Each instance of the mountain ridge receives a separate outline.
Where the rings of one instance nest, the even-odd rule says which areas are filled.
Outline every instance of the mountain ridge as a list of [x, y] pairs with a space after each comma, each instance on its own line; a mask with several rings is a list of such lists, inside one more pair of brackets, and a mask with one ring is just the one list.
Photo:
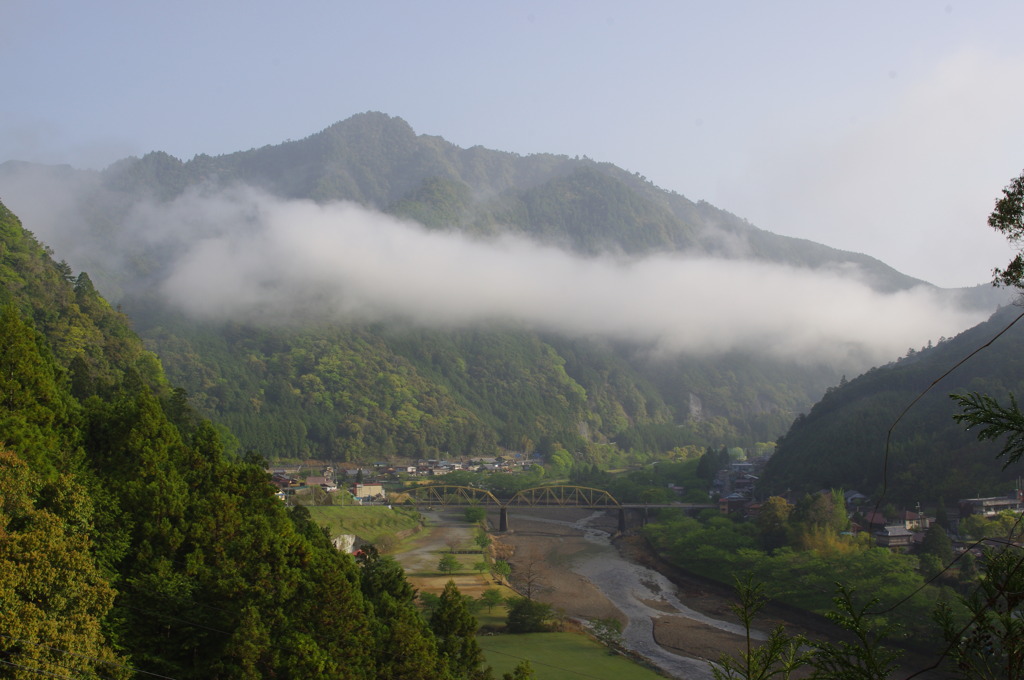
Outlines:
[[[830, 390], [805, 414], [801, 414], [778, 442], [778, 448], [764, 472], [761, 488], [763, 495], [812, 492], [825, 488], [854, 489], [889, 502], [933, 504], [965, 497], [1001, 496], [1009, 493], [1024, 469], [1020, 463], [1005, 470], [995, 456], [1001, 447], [994, 442], [978, 442], [975, 435], [952, 419], [959, 411], [949, 395], [976, 392], [1000, 399], [1024, 391], [1024, 365], [1019, 358], [1024, 350], [1024, 326], [1010, 323], [1021, 314], [1018, 307], [1004, 306], [988, 320], [938, 344], [911, 352], [888, 365], [877, 367]], [[958, 367], [959, 362], [970, 356], [970, 360]], [[998, 341], [986, 347], [997, 336]]]
[[[45, 201], [64, 195], [75, 227], [46, 240], [125, 307], [150, 348], [159, 353], [172, 380], [186, 388], [202, 414], [245, 434], [241, 445], [270, 455], [336, 458], [406, 454], [427, 443], [424, 452], [472, 452], [467, 442], [546, 452], [561, 444], [584, 458], [602, 455], [631, 428], [673, 423], [679, 427], [678, 444], [751, 444], [781, 435], [791, 413], [806, 409], [839, 376], [834, 366], [798, 365], [765, 358], [684, 356], [671, 361], [651, 360], [644, 345], [575, 343], [575, 353], [599, 362], [599, 371], [562, 356], [572, 342], [524, 328], [492, 326], [480, 334], [431, 329], [419, 338], [437, 351], [429, 357], [410, 344], [416, 332], [363, 330], [300, 333], [227, 324], [215, 329], [188, 321], [160, 299], [157, 290], [172, 257], [208, 235], [201, 229], [191, 234], [192, 215], [175, 214], [183, 229], [151, 233], [139, 212], [178, 203], [191, 191], [200, 196], [243, 183], [279, 197], [325, 205], [347, 200], [421, 223], [436, 233], [461, 233], [486, 243], [510, 234], [591, 258], [613, 255], [627, 262], [653, 254], [676, 253], [748, 259], [853, 277], [882, 292], [934, 287], [902, 274], [873, 258], [767, 232], [703, 201], [694, 202], [607, 163], [547, 154], [520, 155], [478, 147], [460, 148], [439, 137], [419, 135], [403, 119], [366, 112], [302, 139], [214, 157], [200, 154], [185, 162], [160, 151], [119, 161], [99, 172], [0, 164], [0, 194], [19, 193], [17, 180], [28, 170], [63, 183], [67, 191], [48, 190]], [[986, 306], [983, 291], [945, 291], [964, 305]], [[382, 391], [358, 365], [378, 367], [391, 381]], [[499, 377], [481, 357], [515, 358]], [[343, 375], [327, 367], [354, 360], [353, 371]], [[446, 423], [427, 436], [427, 422]], [[740, 366], [750, 385], [729, 366]], [[298, 408], [306, 400], [322, 410]]]

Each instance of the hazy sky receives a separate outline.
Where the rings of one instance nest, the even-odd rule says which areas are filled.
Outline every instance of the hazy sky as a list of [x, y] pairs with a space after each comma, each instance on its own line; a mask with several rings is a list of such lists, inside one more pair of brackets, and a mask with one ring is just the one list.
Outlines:
[[728, 210], [763, 228], [873, 255], [907, 273], [947, 287], [989, 281], [991, 268], [1008, 262], [1011, 250], [984, 222], [1000, 189], [1024, 167], [1024, 40], [1024, 2], [610, 2], [267, 2], [263, 0], [193, 2], [0, 0], [0, 161], [16, 159], [100, 168], [123, 156], [163, 150], [186, 160], [198, 153], [220, 154], [306, 136], [358, 112], [376, 110], [402, 117], [419, 133], [439, 135], [463, 147], [477, 145], [524, 154], [542, 152], [583, 155], [642, 173], [658, 185]]

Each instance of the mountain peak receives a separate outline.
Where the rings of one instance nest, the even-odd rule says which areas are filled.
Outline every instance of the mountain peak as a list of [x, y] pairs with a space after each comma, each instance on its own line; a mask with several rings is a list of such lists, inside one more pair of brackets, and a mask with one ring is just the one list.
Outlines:
[[320, 132], [321, 135], [374, 135], [388, 131], [392, 134], [400, 134], [415, 137], [416, 133], [408, 122], [397, 116], [391, 116], [385, 113], [377, 111], [367, 111], [352, 116], [329, 126]]

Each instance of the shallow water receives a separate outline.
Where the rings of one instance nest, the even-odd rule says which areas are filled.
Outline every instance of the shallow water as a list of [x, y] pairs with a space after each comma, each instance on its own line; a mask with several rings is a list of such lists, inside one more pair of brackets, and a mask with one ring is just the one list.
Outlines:
[[[587, 541], [595, 547], [574, 559], [568, 568], [586, 579], [601, 591], [628, 619], [622, 638], [624, 647], [644, 657], [653, 665], [675, 678], [686, 680], [713, 680], [713, 675], [707, 661], [678, 655], [658, 645], [654, 638], [653, 619], [664, 615], [678, 615], [735, 634], [744, 635], [744, 630], [739, 624], [712, 618], [688, 607], [678, 599], [674, 585], [662, 574], [622, 558], [612, 545], [609, 533], [589, 525], [603, 515], [598, 512], [581, 520], [569, 522], [531, 516], [530, 521], [541, 522], [573, 527], [583, 533]], [[758, 631], [752, 631], [754, 638], [764, 639], [765, 635]], [[657, 601], [662, 605], [655, 609], [645, 602]]]

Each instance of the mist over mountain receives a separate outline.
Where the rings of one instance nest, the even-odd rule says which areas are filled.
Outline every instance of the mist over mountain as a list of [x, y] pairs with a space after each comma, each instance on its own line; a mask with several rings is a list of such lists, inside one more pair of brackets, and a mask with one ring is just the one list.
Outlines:
[[[316, 399], [323, 418], [288, 437], [242, 434], [245, 446], [338, 456], [374, 448], [356, 441], [352, 422], [394, 421], [371, 439], [386, 450], [412, 452], [417, 429], [395, 417], [401, 405], [360, 411], [352, 405], [367, 386], [348, 377], [324, 382], [329, 351], [304, 350], [305, 364], [297, 368], [294, 353], [315, 335], [336, 349], [341, 342], [362, 359], [387, 357], [383, 372], [423, 381], [405, 403], [423, 417], [462, 423], [476, 434], [436, 435], [432, 447], [464, 450], [472, 442], [495, 441], [512, 448], [543, 440], [572, 441], [578, 446], [612, 439], [631, 427], [657, 423], [702, 424], [704, 440], [772, 438], [796, 409], [805, 409], [844, 372], [852, 375], [984, 320], [995, 306], [989, 290], [946, 291], [901, 274], [872, 258], [766, 232], [725, 211], [659, 188], [608, 163], [541, 154], [526, 157], [475, 147], [467, 149], [415, 132], [401, 119], [368, 112], [300, 140], [216, 157], [201, 155], [185, 162], [159, 152], [120, 161], [101, 173], [7, 162], [0, 167], [0, 196], [71, 268], [89, 271], [100, 290], [133, 314], [140, 334], [163, 355], [172, 379], [186, 386], [200, 405], [244, 432], [297, 394], [298, 402]], [[480, 390], [479, 380], [491, 380], [477, 331], [489, 334], [485, 345], [503, 345], [511, 336], [524, 359], [539, 351], [551, 361], [515, 365], [497, 388]], [[613, 387], [583, 364], [568, 364], [557, 344], [590, 343], [626, 382]], [[426, 335], [447, 347], [447, 359], [427, 358], [407, 338]], [[439, 400], [423, 397], [434, 388], [461, 415], [440, 417]], [[557, 402], [557, 422], [511, 413], [551, 410]], [[257, 410], [241, 384], [264, 396]], [[729, 365], [747, 365], [745, 376], [730, 375]], [[655, 387], [667, 374], [683, 383]], [[750, 424], [770, 413], [774, 425]], [[457, 375], [477, 363], [478, 376]], [[349, 329], [343, 341], [328, 326]], [[555, 385], [539, 375], [556, 369]], [[262, 346], [269, 333], [281, 347]], [[240, 332], [252, 346], [238, 346]], [[238, 352], [251, 354], [243, 367]]]

